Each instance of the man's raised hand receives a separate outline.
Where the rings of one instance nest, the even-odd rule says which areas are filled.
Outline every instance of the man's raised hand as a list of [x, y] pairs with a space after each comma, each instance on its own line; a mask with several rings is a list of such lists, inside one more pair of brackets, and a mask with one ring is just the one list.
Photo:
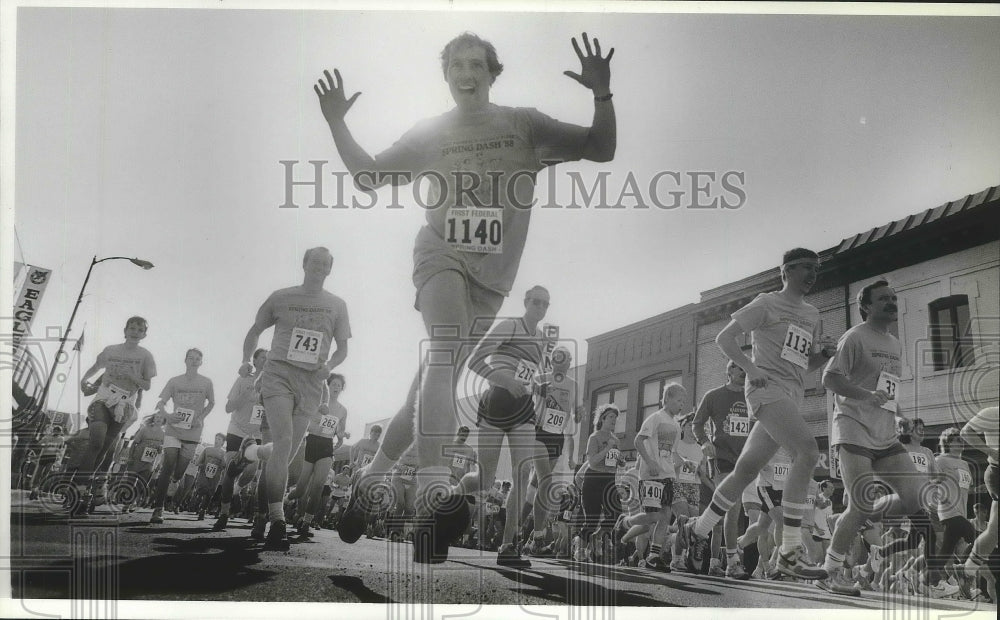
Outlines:
[[338, 70], [334, 69], [333, 77], [328, 70], [324, 70], [325, 82], [322, 78], [314, 86], [314, 90], [318, 96], [322, 112], [328, 123], [343, 121], [347, 113], [361, 93], [357, 92], [348, 99], [344, 96], [343, 82]]
[[572, 78], [584, 86], [592, 90], [596, 96], [603, 96], [610, 93], [610, 61], [614, 53], [614, 48], [610, 49], [606, 57], [601, 57], [601, 49], [598, 39], [594, 37], [592, 49], [587, 33], [583, 33], [582, 38], [586, 52], [585, 56], [575, 38], [571, 40], [574, 49], [581, 63], [581, 70], [580, 74], [565, 70], [564, 74]]

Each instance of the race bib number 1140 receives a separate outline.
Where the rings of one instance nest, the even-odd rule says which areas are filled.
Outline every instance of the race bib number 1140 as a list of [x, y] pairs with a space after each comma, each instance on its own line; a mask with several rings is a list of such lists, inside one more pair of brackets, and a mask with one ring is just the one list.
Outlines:
[[459, 251], [466, 252], [494, 254], [502, 254], [502, 240], [503, 226], [501, 209], [493, 209], [458, 207], [452, 207], [448, 211], [445, 223], [445, 234], [447, 243]]

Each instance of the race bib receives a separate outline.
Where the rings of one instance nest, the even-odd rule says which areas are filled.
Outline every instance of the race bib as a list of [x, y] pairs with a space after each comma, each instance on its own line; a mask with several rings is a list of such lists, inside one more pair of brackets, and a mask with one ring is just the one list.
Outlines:
[[321, 431], [324, 436], [332, 436], [336, 431], [339, 422], [339, 418], [333, 415], [325, 414], [320, 419], [319, 423]]
[[182, 418], [172, 425], [178, 428], [190, 430], [192, 426], [194, 415], [194, 410], [182, 408], [177, 408], [174, 413]]
[[749, 435], [750, 425], [750, 421], [749, 417], [729, 415], [726, 420], [726, 431], [730, 436], [737, 437], [745, 437]]
[[295, 327], [292, 331], [288, 347], [288, 352], [286, 358], [289, 361], [309, 363], [314, 364], [319, 362], [319, 357], [323, 342], [324, 334], [319, 331], [306, 329], [299, 327]]
[[214, 478], [218, 470], [218, 466], [214, 463], [208, 463], [205, 467], [204, 473], [206, 478], [210, 479]]
[[562, 516], [564, 521], [571, 521], [572, 519], [572, 511], [570, 510], [564, 510]]
[[498, 514], [500, 510], [500, 506], [496, 504], [492, 503], [486, 503], [485, 506], [487, 514], [491, 515]]
[[264, 407], [261, 405], [254, 405], [251, 411], [249, 422], [250, 426], [260, 426], [264, 418]]
[[972, 477], [970, 473], [964, 470], [958, 470], [959, 478], [959, 487], [962, 489], [970, 489], [972, 484]]
[[104, 390], [99, 389], [99, 393], [103, 391], [103, 396], [102, 400], [109, 405], [113, 406], [119, 403], [128, 401], [130, 397], [130, 392], [110, 383], [105, 386], [100, 386]]
[[143, 448], [142, 454], [140, 458], [141, 461], [147, 463], [153, 463], [159, 451], [154, 447], [148, 446]]
[[922, 473], [928, 473], [928, 460], [926, 455], [922, 453], [914, 452], [910, 452], [911, 459], [917, 470]]
[[787, 330], [785, 341], [783, 345], [780, 357], [803, 369], [808, 369], [809, 356], [812, 348], [812, 335], [804, 329], [794, 324], [790, 323]]
[[373, 458], [374, 455], [373, 455], [369, 453], [365, 453], [362, 457], [360, 466], [363, 467], [367, 465], [372, 462]]
[[605, 465], [609, 467], [617, 467], [620, 457], [620, 451], [616, 448], [611, 448], [608, 452], [605, 459]]
[[898, 385], [900, 380], [897, 376], [885, 371], [881, 371], [877, 381], [876, 390], [884, 390], [888, 395], [890, 399], [880, 407], [894, 413], [897, 412], [897, 393]]
[[556, 434], [562, 434], [566, 422], [568, 417], [567, 413], [557, 409], [546, 408], [543, 415], [543, 419], [542, 430], [549, 433]]
[[697, 466], [693, 461], [683, 460], [679, 474], [679, 478], [681, 481], [691, 483], [699, 481], [697, 474]]
[[774, 466], [774, 482], [782, 482], [786, 480], [788, 476], [790, 468], [790, 464], [786, 463], [776, 463]]
[[445, 222], [445, 233], [447, 243], [453, 248], [459, 251], [476, 253], [499, 254], [503, 252], [502, 240], [503, 232], [502, 209], [493, 209], [458, 207], [451, 207], [448, 211]]
[[650, 480], [646, 480], [642, 482], [641, 496], [642, 498], [642, 506], [645, 508], [661, 508], [664, 484], [660, 482]]
[[414, 479], [416, 467], [412, 466], [402, 466], [399, 471], [402, 479], [410, 481]]
[[517, 380], [530, 387], [531, 386], [538, 371], [538, 367], [533, 362], [522, 360], [518, 360], [518, 365], [515, 373], [515, 377]]
[[455, 454], [457, 455], [453, 455], [452, 463], [452, 467], [460, 469], [464, 469], [467, 463], [467, 459], [464, 456]]

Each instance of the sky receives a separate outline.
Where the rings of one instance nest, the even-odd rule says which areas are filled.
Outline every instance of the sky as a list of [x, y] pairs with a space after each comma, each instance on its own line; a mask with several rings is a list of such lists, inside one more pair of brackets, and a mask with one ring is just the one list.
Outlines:
[[[300, 181], [313, 178], [308, 160], [324, 160], [325, 205], [337, 202], [337, 173], [344, 172], [311, 87], [324, 69], [339, 68], [348, 91], [363, 93], [346, 119], [357, 141], [373, 155], [388, 147], [412, 125], [454, 106], [437, 59], [447, 40], [468, 29], [493, 42], [505, 67], [491, 90], [494, 104], [532, 107], [563, 121], [589, 126], [593, 110], [591, 94], [561, 72], [579, 68], [570, 40], [584, 31], [616, 50], [611, 66], [619, 145], [613, 162], [564, 164], [542, 174], [521, 270], [500, 315], [521, 315], [524, 291], [538, 283], [549, 288], [552, 300], [547, 319], [575, 344], [577, 362], [586, 361], [586, 339], [697, 300], [700, 292], [774, 267], [788, 247], [828, 248], [854, 234], [1000, 183], [1000, 111], [993, 90], [1000, 81], [1000, 21], [995, 17], [901, 17], [559, 13], [21, 8], [17, 12], [14, 166], [2, 211], [4, 271], [14, 259], [54, 270], [33, 328], [36, 337], [67, 323], [92, 256], [136, 256], [156, 264], [149, 272], [117, 260], [96, 266], [71, 334], [87, 333], [78, 369], [89, 367], [102, 347], [121, 342], [125, 319], [138, 313], [150, 321], [146, 346], [159, 366], [151, 397], [184, 369], [184, 351], [193, 346], [205, 352], [201, 373], [213, 380], [218, 406], [206, 421], [204, 439], [228, 425], [223, 403], [240, 363], [243, 339], [259, 306], [273, 290], [301, 283], [303, 251], [322, 244], [336, 257], [327, 288], [348, 303], [353, 334], [345, 364], [347, 428], [357, 440], [367, 421], [388, 417], [399, 408], [415, 371], [424, 332], [411, 279], [413, 241], [425, 215], [409, 188], [401, 189], [398, 209], [384, 188], [373, 207], [311, 209], [313, 190], [293, 189], [294, 208], [279, 208], [286, 200], [284, 159]], [[573, 200], [574, 174], [589, 187], [603, 174], [607, 200]], [[49, 403], [72, 413], [81, 401], [77, 388], [56, 383]], [[671, 206], [671, 191], [680, 193], [676, 208], [660, 208], [648, 198], [655, 179], [660, 205]], [[691, 208], [722, 199], [737, 208]], [[349, 207], [354, 192], [345, 187], [343, 204]]]

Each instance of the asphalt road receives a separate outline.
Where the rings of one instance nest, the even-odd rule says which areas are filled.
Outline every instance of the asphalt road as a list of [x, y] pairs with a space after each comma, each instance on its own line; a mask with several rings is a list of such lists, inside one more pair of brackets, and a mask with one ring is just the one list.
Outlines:
[[101, 598], [154, 601], [246, 601], [341, 602], [408, 605], [418, 601], [432, 601], [436, 604], [525, 605], [569, 605], [599, 607], [675, 607], [891, 610], [981, 611], [995, 618], [995, 607], [961, 601], [906, 598], [864, 592], [861, 598], [838, 597], [807, 584], [766, 581], [735, 582], [729, 579], [534, 558], [532, 568], [520, 571], [497, 567], [494, 553], [453, 548], [448, 562], [433, 567], [411, 563], [411, 545], [363, 538], [354, 545], [344, 544], [333, 530], [318, 530], [313, 539], [293, 539], [290, 552], [266, 552], [248, 538], [249, 526], [243, 519], [232, 520], [226, 532], [211, 532], [212, 517], [199, 522], [192, 513], [166, 514], [163, 525], [148, 526], [149, 510], [116, 516], [103, 507], [87, 518], [71, 520], [35, 502], [28, 502], [22, 493], [13, 491], [11, 521], [12, 597], [38, 599]]

